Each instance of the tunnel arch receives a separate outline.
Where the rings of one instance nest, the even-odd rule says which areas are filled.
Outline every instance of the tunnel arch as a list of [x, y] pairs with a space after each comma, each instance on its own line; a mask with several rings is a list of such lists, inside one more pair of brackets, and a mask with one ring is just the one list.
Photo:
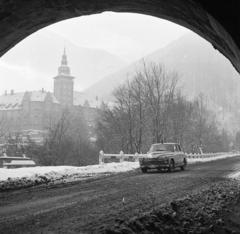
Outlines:
[[219, 0], [217, 4], [206, 0], [186, 0], [182, 1], [176, 0], [120, 0], [38, 0], [26, 1], [8, 0], [0, 2], [0, 56], [1, 56], [26, 37], [40, 29], [60, 21], [76, 17], [104, 12], [104, 11], [136, 13], [145, 14], [167, 20], [185, 27], [191, 30], [207, 40], [224, 55], [229, 59], [238, 72], [240, 72], [240, 35], [238, 31], [240, 24], [240, 15], [238, 12], [240, 9], [240, 5], [237, 1], [231, 0], [227, 1], [223, 0]]

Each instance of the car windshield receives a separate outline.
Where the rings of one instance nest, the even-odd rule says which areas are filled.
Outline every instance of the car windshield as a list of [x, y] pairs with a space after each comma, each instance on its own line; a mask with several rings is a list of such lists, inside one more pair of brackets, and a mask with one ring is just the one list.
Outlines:
[[152, 145], [150, 149], [150, 152], [161, 151], [173, 151], [174, 147], [174, 145], [166, 144], [160, 144], [158, 145]]

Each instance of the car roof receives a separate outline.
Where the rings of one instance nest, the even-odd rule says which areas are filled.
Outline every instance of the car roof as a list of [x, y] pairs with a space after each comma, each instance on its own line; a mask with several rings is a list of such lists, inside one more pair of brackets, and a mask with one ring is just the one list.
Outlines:
[[154, 143], [156, 144], [152, 144], [155, 145], [180, 145], [177, 143]]

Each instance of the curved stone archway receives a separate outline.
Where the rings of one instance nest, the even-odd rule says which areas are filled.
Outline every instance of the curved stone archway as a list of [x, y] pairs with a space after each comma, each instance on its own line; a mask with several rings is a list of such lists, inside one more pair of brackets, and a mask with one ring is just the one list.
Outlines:
[[240, 29], [240, 2], [235, 0], [219, 0], [214, 2], [207, 0], [115, 0], [26, 0], [4, 0], [0, 2], [0, 57], [19, 42], [31, 34], [42, 28], [54, 23], [70, 18], [99, 13], [106, 11], [121, 12], [128, 12], [145, 14], [168, 20], [183, 26], [195, 32], [210, 42], [217, 49], [228, 58], [236, 69], [240, 72], [240, 34], [238, 30]]

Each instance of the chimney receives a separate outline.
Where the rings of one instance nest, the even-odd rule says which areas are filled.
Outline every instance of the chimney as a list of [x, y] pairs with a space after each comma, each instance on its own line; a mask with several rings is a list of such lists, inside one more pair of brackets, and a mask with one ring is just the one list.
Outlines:
[[98, 101], [98, 94], [96, 97], [96, 101]]
[[42, 88], [42, 93], [44, 93], [44, 88]]
[[7, 94], [7, 90], [5, 90], [5, 97]]
[[11, 90], [11, 95], [15, 94], [14, 93], [14, 90]]

